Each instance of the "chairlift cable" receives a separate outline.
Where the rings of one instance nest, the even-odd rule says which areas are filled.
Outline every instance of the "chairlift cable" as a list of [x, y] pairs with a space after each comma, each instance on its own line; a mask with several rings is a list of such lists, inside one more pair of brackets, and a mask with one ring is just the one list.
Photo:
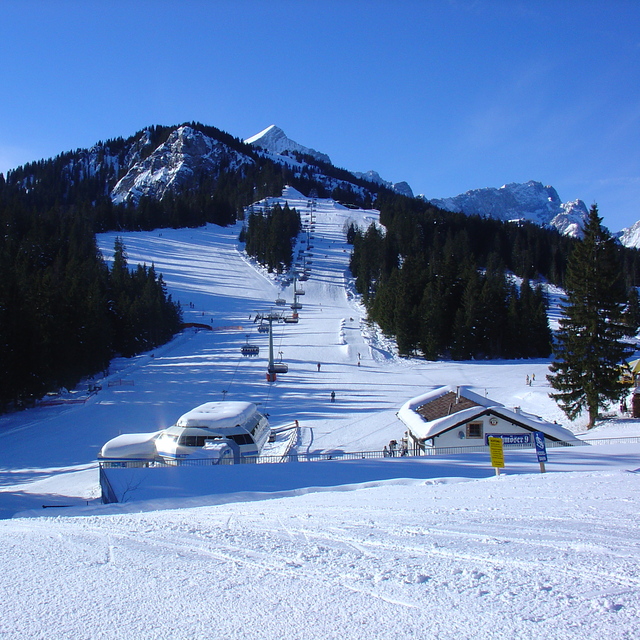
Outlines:
[[237, 364], [231, 379], [227, 387], [227, 393], [231, 388], [236, 376], [238, 368], [244, 359], [244, 356], [240, 356], [242, 357], [238, 358]]

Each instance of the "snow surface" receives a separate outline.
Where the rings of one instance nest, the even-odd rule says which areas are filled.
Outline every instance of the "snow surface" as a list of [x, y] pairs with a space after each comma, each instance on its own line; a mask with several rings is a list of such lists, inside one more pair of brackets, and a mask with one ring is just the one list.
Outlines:
[[[208, 227], [122, 234], [130, 263], [154, 263], [175, 299], [182, 302], [186, 321], [210, 324], [214, 331], [185, 331], [168, 345], [132, 359], [115, 361], [96, 395], [76, 389], [63, 397], [85, 403], [39, 407], [0, 418], [0, 515], [0, 524], [1, 638], [332, 638], [637, 639], [640, 598], [640, 443], [614, 444], [548, 450], [547, 474], [541, 474], [533, 451], [506, 451], [506, 468], [497, 478], [485, 453], [438, 458], [361, 460], [234, 466], [185, 473], [180, 496], [166, 497], [160, 474], [156, 483], [130, 481], [130, 500], [120, 505], [100, 505], [96, 456], [103, 443], [121, 433], [156, 432], [202, 402], [224, 399], [257, 402], [275, 427], [298, 419], [302, 428], [294, 446], [302, 460], [307, 452], [377, 450], [404, 432], [395, 412], [409, 399], [443, 385], [466, 385], [478, 394], [581, 431], [587, 418], [570, 425], [548, 396], [548, 361], [434, 362], [398, 359], [392, 342], [367, 323], [347, 271], [350, 247], [344, 243], [344, 227], [350, 220], [366, 228], [378, 212], [348, 210], [328, 200], [318, 200], [310, 280], [305, 283], [299, 325], [277, 325], [276, 351], [290, 367], [273, 385], [265, 381], [267, 338], [248, 317], [267, 309], [280, 294], [290, 301], [292, 286], [261, 270], [242, 254], [237, 243], [238, 228]], [[640, 436], [639, 422], [618, 417], [587, 434], [587, 438]], [[242, 358], [240, 351], [247, 337], [261, 348], [259, 358]], [[307, 216], [307, 200], [291, 189], [284, 195]], [[105, 254], [112, 255], [115, 233], [98, 238]], [[535, 372], [535, 382], [529, 387], [524, 379]]]

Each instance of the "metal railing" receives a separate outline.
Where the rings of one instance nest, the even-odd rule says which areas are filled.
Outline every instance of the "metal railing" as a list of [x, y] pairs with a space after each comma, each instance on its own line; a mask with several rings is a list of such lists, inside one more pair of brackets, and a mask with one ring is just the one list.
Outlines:
[[627, 436], [623, 437], [601, 438], [583, 440], [584, 444], [598, 446], [598, 445], [621, 444], [636, 443], [640, 443], [640, 437], [636, 436]]
[[[310, 453], [293, 453], [284, 455], [266, 456], [244, 456], [239, 459], [239, 464], [271, 464], [295, 462], [305, 462], [357, 460], [366, 460], [388, 458], [410, 458], [455, 455], [470, 453], [488, 452], [489, 447], [485, 445], [430, 448], [419, 451], [412, 450], [403, 456], [399, 451], [393, 457], [387, 452], [378, 450], [353, 452], [333, 451]], [[99, 460], [100, 469], [113, 468], [131, 468], [174, 467], [225, 466], [234, 464], [233, 459], [183, 458], [174, 460], [164, 459], [149, 460], [145, 459], [119, 459]], [[640, 443], [640, 437], [627, 437], [586, 440], [579, 445], [563, 441], [546, 441], [546, 449], [553, 448], [579, 446], [594, 446], [612, 444]], [[505, 444], [504, 450], [514, 450], [533, 449], [532, 444]]]

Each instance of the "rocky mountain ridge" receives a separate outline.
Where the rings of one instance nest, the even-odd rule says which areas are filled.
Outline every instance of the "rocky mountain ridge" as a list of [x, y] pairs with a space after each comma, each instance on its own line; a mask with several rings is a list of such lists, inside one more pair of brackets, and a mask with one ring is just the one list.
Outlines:
[[477, 215], [506, 221], [517, 220], [526, 220], [541, 225], [555, 228], [565, 236], [581, 237], [583, 227], [588, 215], [587, 206], [580, 200], [563, 203], [554, 188], [535, 181], [529, 181], [525, 183], [510, 183], [498, 188], [483, 188], [471, 190], [457, 196], [443, 199], [427, 199], [431, 204], [445, 210], [470, 215]]
[[[252, 172], [259, 172], [271, 163], [279, 167], [276, 171], [300, 189], [317, 189], [323, 194], [345, 202], [375, 200], [381, 188], [412, 198], [414, 193], [406, 182], [392, 183], [383, 179], [376, 171], [351, 172], [333, 166], [328, 155], [293, 141], [278, 127], [274, 125], [243, 141], [215, 128], [194, 123], [171, 127], [152, 126], [126, 139], [120, 138], [98, 143], [92, 147], [63, 154], [51, 160], [34, 162], [9, 172], [7, 180], [30, 190], [45, 176], [58, 175], [54, 180], [60, 202], [72, 202], [77, 193], [94, 202], [101, 197], [108, 198], [115, 204], [138, 204], [142, 198], [160, 201], [169, 194], [177, 195], [200, 188], [215, 188], [224, 175], [233, 181], [243, 179]], [[505, 220], [526, 220], [556, 229], [564, 235], [580, 237], [588, 209], [581, 200], [563, 202], [554, 188], [535, 181], [511, 183], [498, 188], [475, 189], [451, 198], [429, 199], [425, 196], [418, 197], [444, 210]], [[640, 247], [640, 226], [636, 225], [617, 234], [624, 246]]]
[[382, 185], [402, 195], [412, 198], [415, 196], [409, 184], [405, 181], [394, 183], [384, 180], [376, 171], [370, 170], [364, 173], [360, 172], [353, 173], [355, 176], [373, 182], [373, 183]]
[[361, 178], [348, 171], [332, 166], [327, 156], [289, 140], [280, 129], [269, 127], [269, 135], [260, 139], [275, 143], [272, 151], [259, 145], [249, 144], [217, 129], [196, 123], [190, 123], [172, 127], [155, 126], [145, 129], [126, 139], [119, 138], [97, 143], [93, 147], [60, 154], [56, 158], [29, 163], [7, 173], [7, 182], [30, 191], [37, 189], [43, 190], [62, 204], [73, 204], [79, 198], [95, 203], [99, 198], [109, 198], [114, 205], [137, 205], [143, 198], [160, 202], [168, 195], [176, 196], [205, 189], [210, 193], [223, 182], [227, 189], [239, 188], [243, 180], [254, 184], [261, 172], [266, 172], [268, 179], [290, 180], [300, 188], [315, 189], [324, 197], [333, 196], [345, 200], [375, 200], [377, 194], [386, 184]]
[[127, 171], [114, 187], [110, 195], [114, 205], [130, 201], [137, 202], [144, 196], [160, 200], [169, 192], [175, 192], [188, 185], [201, 174], [217, 180], [222, 171], [237, 171], [254, 162], [251, 158], [189, 126], [181, 126], [172, 132], [164, 143], [160, 144], [146, 159], [141, 157], [138, 149], [145, 146], [145, 133], [133, 147], [128, 157]]

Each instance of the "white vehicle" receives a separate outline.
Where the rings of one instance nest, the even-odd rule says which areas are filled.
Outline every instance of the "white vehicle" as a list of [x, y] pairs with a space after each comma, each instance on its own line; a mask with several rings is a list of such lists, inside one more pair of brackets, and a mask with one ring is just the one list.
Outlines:
[[192, 459], [217, 459], [219, 463], [227, 460], [238, 462], [240, 457], [259, 455], [269, 436], [270, 430], [267, 418], [259, 412], [254, 403], [235, 401], [205, 403], [182, 415], [175, 425], [156, 433], [146, 434], [126, 434], [116, 437], [105, 444], [99, 454], [99, 458], [105, 460], [169, 460]]

